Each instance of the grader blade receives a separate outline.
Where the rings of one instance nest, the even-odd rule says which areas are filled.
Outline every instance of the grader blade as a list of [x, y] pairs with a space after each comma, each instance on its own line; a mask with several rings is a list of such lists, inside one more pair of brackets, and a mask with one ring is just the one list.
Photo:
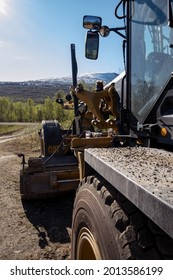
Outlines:
[[79, 183], [79, 173], [78, 166], [76, 158], [72, 155], [68, 156], [61, 156], [52, 158], [46, 162], [46, 158], [30, 158], [28, 162], [28, 167], [20, 172], [20, 191], [22, 199], [26, 200], [33, 199], [37, 199], [49, 197], [53, 197], [57, 194], [63, 193], [69, 191], [75, 190]]

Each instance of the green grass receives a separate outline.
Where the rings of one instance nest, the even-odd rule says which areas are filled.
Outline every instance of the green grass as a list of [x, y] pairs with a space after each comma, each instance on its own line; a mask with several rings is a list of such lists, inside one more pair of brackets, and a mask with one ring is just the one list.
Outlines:
[[0, 125], [0, 136], [8, 134], [11, 134], [22, 130], [23, 128], [24, 130], [24, 126], [16, 125]]

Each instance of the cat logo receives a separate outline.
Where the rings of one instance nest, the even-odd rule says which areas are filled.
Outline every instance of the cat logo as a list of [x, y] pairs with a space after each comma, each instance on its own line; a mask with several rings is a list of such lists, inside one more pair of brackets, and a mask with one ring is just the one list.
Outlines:
[[48, 153], [52, 154], [53, 153], [57, 150], [58, 146], [54, 145], [52, 146], [48, 146]]

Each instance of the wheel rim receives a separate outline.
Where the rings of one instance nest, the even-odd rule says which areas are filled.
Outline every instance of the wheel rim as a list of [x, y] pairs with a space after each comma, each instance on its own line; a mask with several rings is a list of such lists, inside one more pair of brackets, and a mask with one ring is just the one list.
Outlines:
[[101, 257], [99, 249], [94, 237], [88, 228], [84, 227], [80, 230], [77, 240], [77, 259], [80, 260], [101, 260]]

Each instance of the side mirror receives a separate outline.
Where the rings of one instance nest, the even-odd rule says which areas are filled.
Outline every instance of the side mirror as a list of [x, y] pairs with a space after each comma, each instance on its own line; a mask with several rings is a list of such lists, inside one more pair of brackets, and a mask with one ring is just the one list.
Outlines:
[[95, 30], [99, 31], [102, 25], [102, 19], [101, 17], [93, 16], [91, 16], [87, 15], [83, 17], [83, 27], [86, 29]]
[[168, 0], [168, 23], [169, 27], [173, 28], [173, 0]]
[[87, 33], [85, 47], [85, 54], [86, 58], [96, 60], [98, 58], [99, 42], [99, 36], [98, 32], [88, 31]]

